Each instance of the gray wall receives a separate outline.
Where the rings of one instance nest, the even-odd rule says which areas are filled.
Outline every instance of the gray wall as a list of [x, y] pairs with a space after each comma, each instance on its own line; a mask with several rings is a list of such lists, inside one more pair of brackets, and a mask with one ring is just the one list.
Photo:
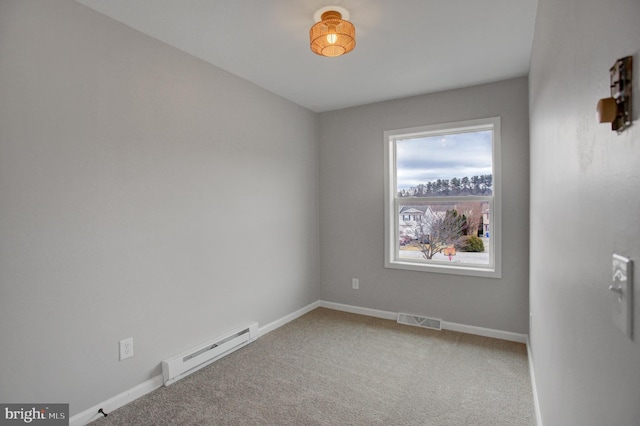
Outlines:
[[614, 425], [627, 426], [640, 425], [640, 288], [635, 291], [635, 337], [633, 341], [626, 338], [612, 323], [612, 295], [607, 289], [612, 280], [612, 252], [623, 254], [636, 262], [636, 287], [640, 261], [640, 167], [640, 122], [621, 135], [611, 131], [609, 124], [596, 124], [595, 107], [598, 99], [609, 96], [609, 69], [618, 58], [633, 54], [635, 63], [634, 103], [636, 121], [640, 105], [638, 69], [640, 65], [640, 3], [636, 0], [617, 0], [605, 2], [593, 0], [539, 0], [530, 78], [531, 140], [531, 307], [533, 318], [531, 334], [534, 368], [544, 425]]
[[[528, 111], [527, 78], [520, 78], [502, 82], [323, 113], [320, 119], [320, 186], [321, 272], [322, 298], [329, 301], [397, 312], [402, 311], [442, 318], [446, 321], [522, 333], [528, 332], [528, 250], [529, 212]], [[383, 132], [387, 130], [481, 118], [502, 116], [503, 216], [503, 271], [501, 279], [482, 278], [388, 269], [384, 269]], [[360, 278], [360, 290], [351, 290], [351, 278]]]
[[[70, 402], [72, 415], [160, 374], [160, 360], [251, 320], [265, 325], [319, 299], [317, 117], [314, 113], [130, 29], [70, 0], [49, 1], [1, 0], [0, 5], [0, 337], [0, 402]], [[118, 340], [133, 336], [135, 357], [118, 362]]]

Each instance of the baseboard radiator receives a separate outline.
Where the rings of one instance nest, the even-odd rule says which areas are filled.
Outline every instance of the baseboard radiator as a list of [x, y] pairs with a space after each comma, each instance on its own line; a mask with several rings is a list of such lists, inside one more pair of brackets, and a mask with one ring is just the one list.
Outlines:
[[206, 366], [240, 348], [256, 340], [258, 336], [258, 323], [254, 323], [247, 326], [228, 333], [177, 355], [162, 362], [162, 369], [164, 385], [167, 386]]

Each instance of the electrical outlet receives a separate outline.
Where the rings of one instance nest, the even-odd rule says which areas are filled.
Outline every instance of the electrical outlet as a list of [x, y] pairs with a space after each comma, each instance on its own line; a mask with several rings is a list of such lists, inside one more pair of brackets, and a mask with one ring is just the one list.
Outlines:
[[120, 361], [121, 361], [128, 358], [133, 357], [134, 353], [133, 344], [133, 338], [131, 337], [120, 341], [119, 343]]
[[359, 279], [356, 278], [352, 278], [352, 289], [359, 289]]

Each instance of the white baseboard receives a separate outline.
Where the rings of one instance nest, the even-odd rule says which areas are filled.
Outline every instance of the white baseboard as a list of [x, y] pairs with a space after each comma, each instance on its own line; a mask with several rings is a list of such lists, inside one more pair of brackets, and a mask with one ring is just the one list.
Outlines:
[[[443, 329], [499, 339], [521, 343], [527, 343], [527, 335], [523, 334], [474, 326], [442, 321], [441, 325]], [[373, 309], [324, 301], [319, 301], [321, 307], [347, 312], [353, 313], [385, 319], [396, 320], [398, 314], [394, 312]]]
[[[529, 368], [531, 379], [535, 413], [537, 426], [543, 426], [542, 421], [532, 360], [532, 355], [528, 335], [524, 334], [467, 325], [442, 321], [441, 323], [442, 329], [489, 337], [526, 344], [528, 355]], [[324, 301], [319, 301], [319, 306], [326, 308], [385, 319], [397, 320], [397, 313], [386, 311]]]
[[[69, 420], [69, 426], [82, 426], [103, 416], [97, 411], [101, 408], [108, 413], [121, 407], [163, 386], [163, 375], [159, 375], [73, 416]], [[258, 338], [319, 307], [390, 320], [397, 320], [397, 313], [393, 312], [361, 307], [319, 300], [296, 311], [270, 323], [258, 329]], [[527, 343], [527, 336], [528, 335], [442, 321], [442, 328], [444, 329], [523, 343]], [[530, 370], [534, 389], [534, 400], [536, 408], [537, 425], [542, 426], [540, 419], [538, 403], [530, 352], [529, 353]]]
[[360, 307], [356, 306], [337, 303], [333, 302], [323, 301], [319, 301], [319, 306], [330, 309], [346, 312], [358, 314], [385, 319], [396, 320], [397, 316], [397, 313], [393, 312]]
[[159, 388], [163, 385], [163, 379], [162, 375], [158, 375], [142, 383], [107, 400], [73, 416], [69, 420], [69, 426], [81, 426], [98, 419], [104, 416], [97, 411], [102, 408], [107, 413], [117, 409]]
[[258, 338], [278, 328], [299, 317], [315, 309], [320, 306], [320, 301], [316, 301], [284, 317], [274, 321], [258, 329]]
[[530, 375], [531, 379], [533, 396], [534, 400], [534, 406], [536, 418], [536, 422], [537, 426], [542, 426], [542, 420], [540, 408], [536, 383], [532, 355], [530, 343], [528, 336], [527, 338], [527, 347], [529, 366]]
[[[107, 413], [115, 410], [159, 388], [163, 385], [163, 376], [159, 375], [142, 383], [107, 400], [83, 411], [69, 418], [69, 426], [81, 426], [98, 419], [103, 416], [98, 410], [102, 408]], [[262, 336], [309, 312], [320, 306], [320, 301], [316, 301], [296, 311], [266, 325], [258, 329], [258, 337]]]
[[490, 337], [510, 341], [521, 343], [526, 343], [527, 335], [525, 334], [511, 332], [474, 326], [442, 321], [441, 326], [443, 329], [471, 334], [486, 337]]

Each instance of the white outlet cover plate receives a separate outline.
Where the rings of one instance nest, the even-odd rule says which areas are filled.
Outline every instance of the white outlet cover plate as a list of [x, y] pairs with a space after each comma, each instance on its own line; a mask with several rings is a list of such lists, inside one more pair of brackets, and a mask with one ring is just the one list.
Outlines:
[[612, 318], [614, 323], [627, 337], [632, 338], [633, 310], [633, 262], [627, 258], [613, 253], [612, 264], [612, 278], [613, 282], [612, 287], [620, 291], [610, 291], [610, 297], [612, 301]]
[[120, 361], [121, 361], [128, 358], [133, 357], [133, 339], [131, 336], [130, 338], [124, 339], [119, 342]]

